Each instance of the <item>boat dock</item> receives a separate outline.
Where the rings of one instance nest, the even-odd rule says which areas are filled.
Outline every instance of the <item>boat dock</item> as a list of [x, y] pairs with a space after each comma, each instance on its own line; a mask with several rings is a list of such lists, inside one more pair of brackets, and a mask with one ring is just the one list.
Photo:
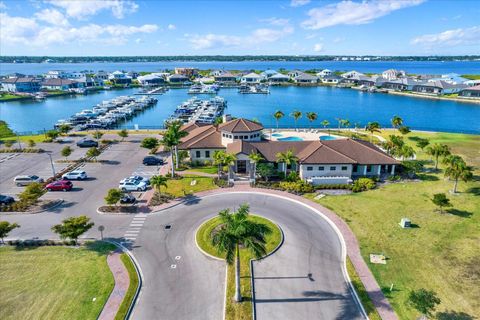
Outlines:
[[217, 118], [222, 116], [226, 107], [227, 107], [227, 103], [225, 99], [217, 96], [207, 100], [203, 100], [193, 97], [180, 105], [176, 109], [174, 113], [166, 122], [180, 121], [184, 123], [193, 122], [204, 123], [209, 124], [213, 124]]

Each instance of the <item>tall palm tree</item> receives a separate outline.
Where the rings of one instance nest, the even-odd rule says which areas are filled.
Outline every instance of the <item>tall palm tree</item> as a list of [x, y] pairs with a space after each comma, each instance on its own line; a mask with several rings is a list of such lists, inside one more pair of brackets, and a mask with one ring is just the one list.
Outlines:
[[235, 165], [235, 163], [236, 159], [237, 159], [235, 155], [230, 153], [226, 153], [223, 159], [224, 162], [223, 163], [224, 166], [228, 166], [229, 169], [229, 171], [231, 166]]
[[371, 141], [372, 143], [373, 134], [376, 132], [381, 132], [381, 127], [379, 123], [377, 122], [369, 122], [365, 128], [365, 130], [371, 133], [370, 143]]
[[331, 123], [327, 120], [323, 120], [321, 123], [321, 125], [325, 128], [329, 126], [330, 124]]
[[428, 149], [426, 149], [427, 154], [433, 156], [435, 159], [435, 170], [438, 170], [439, 157], [445, 157], [449, 155], [450, 155], [450, 151], [449, 146], [436, 143], [426, 148]]
[[280, 152], [276, 154], [277, 162], [278, 163], [284, 163], [284, 172], [286, 178], [287, 172], [287, 166], [295, 163], [299, 160], [298, 159], [294, 154], [292, 150], [288, 150], [285, 152]]
[[180, 142], [172, 131], [166, 131], [164, 134], [161, 142], [163, 145], [171, 150], [170, 154], [171, 160], [171, 176], [173, 177], [175, 176], [174, 151], [174, 147]]
[[214, 164], [218, 166], [218, 178], [220, 178], [222, 168], [224, 164], [224, 160], [226, 153], [225, 151], [221, 150], [218, 150], [213, 153]]
[[296, 130], [297, 128], [297, 124], [298, 118], [299, 120], [302, 116], [302, 112], [297, 110], [295, 110], [289, 115], [294, 118], [295, 126]]
[[414, 157], [415, 153], [414, 149], [410, 146], [406, 145], [402, 145], [402, 146], [399, 151], [400, 155], [402, 158], [402, 160]]
[[400, 117], [396, 115], [395, 114], [391, 120], [391, 123], [394, 128], [397, 129], [399, 129], [397, 128], [403, 125], [403, 119]]
[[310, 123], [311, 124], [318, 118], [318, 114], [315, 112], [308, 112], [307, 111], [306, 116]]
[[258, 163], [264, 159], [260, 153], [252, 151], [249, 155], [250, 162], [253, 163], [253, 177], [256, 177], [256, 167]]
[[273, 118], [274, 117], [276, 121], [276, 126], [278, 130], [279, 123], [279, 121], [283, 116], [284, 118], [284, 113], [282, 111], [278, 110], [273, 114]]
[[240, 283], [240, 245], [258, 259], [266, 254], [266, 236], [271, 234], [272, 230], [265, 224], [254, 222], [248, 219], [249, 213], [249, 208], [248, 204], [242, 204], [238, 210], [232, 213], [229, 209], [225, 209], [219, 212], [219, 217], [222, 224], [218, 231], [214, 233], [211, 239], [212, 245], [217, 248], [218, 252], [224, 254], [227, 264], [232, 265], [235, 261], [235, 283], [236, 287], [235, 294], [235, 301], [239, 302], [242, 301]]
[[341, 119], [340, 122], [342, 127], [348, 128], [351, 124], [349, 120], [347, 119]]
[[186, 137], [188, 134], [188, 132], [181, 130], [182, 124], [183, 123], [179, 121], [175, 121], [168, 124], [167, 131], [172, 137], [175, 141], [175, 143], [173, 146], [175, 154], [175, 166], [178, 170], [179, 165], [178, 148], [178, 144], [180, 144], [182, 138]]
[[473, 177], [472, 167], [467, 166], [466, 162], [460, 156], [456, 155], [450, 155], [443, 158], [443, 163], [447, 165], [444, 175], [449, 178], [454, 179], [454, 186], [452, 192], [455, 193], [457, 192], [457, 187], [459, 179], [465, 182], [470, 181]]
[[150, 183], [154, 189], [155, 188], [159, 193], [161, 192], [161, 188], [162, 186], [166, 188], [168, 188], [168, 183], [167, 185], [168, 179], [166, 176], [159, 175], [155, 175], [151, 177], [150, 182]]

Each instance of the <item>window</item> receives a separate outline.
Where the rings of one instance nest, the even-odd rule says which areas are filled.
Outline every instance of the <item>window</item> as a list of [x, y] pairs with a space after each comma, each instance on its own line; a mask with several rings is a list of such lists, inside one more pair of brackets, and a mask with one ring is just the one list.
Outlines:
[[336, 166], [331, 166], [330, 169], [330, 171], [335, 171], [336, 170]]
[[210, 151], [205, 151], [205, 156], [206, 158], [210, 158]]
[[369, 165], [367, 167], [367, 172], [372, 172], [372, 167], [373, 166]]
[[196, 151], [196, 157], [199, 158], [201, 157], [201, 155], [200, 151]]
[[354, 164], [356, 165], [353, 165], [352, 171], [354, 172], [358, 172], [358, 165]]
[[234, 136], [234, 139], [238, 139], [238, 136]]
[[248, 139], [248, 136], [243, 136], [243, 139]]
[[324, 171], [324, 166], [319, 166], [318, 169], [320, 171]]
[[342, 166], [341, 169], [343, 171], [347, 171], [347, 166]]
[[313, 171], [313, 167], [312, 166], [308, 166], [307, 169], [307, 171]]

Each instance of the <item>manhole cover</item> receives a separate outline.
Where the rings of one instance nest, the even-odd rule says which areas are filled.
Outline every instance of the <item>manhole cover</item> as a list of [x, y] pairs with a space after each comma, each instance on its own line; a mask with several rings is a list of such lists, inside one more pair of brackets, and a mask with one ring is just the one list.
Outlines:
[[171, 229], [171, 225], [166, 225], [165, 228], [166, 230], [170, 230]]
[[176, 255], [175, 260], [180, 260], [181, 258], [181, 256], [177, 256]]
[[176, 264], [172, 264], [171, 267], [171, 269], [174, 269], [178, 266]]

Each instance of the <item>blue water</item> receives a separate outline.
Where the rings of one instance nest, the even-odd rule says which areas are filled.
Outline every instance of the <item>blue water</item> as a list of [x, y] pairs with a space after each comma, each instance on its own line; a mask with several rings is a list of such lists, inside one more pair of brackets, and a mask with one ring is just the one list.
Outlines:
[[[363, 127], [370, 121], [378, 121], [383, 127], [390, 127], [390, 120], [394, 114], [402, 117], [407, 125], [414, 129], [435, 131], [480, 133], [480, 105], [475, 104], [405, 97], [378, 93], [369, 93], [348, 89], [325, 87], [271, 87], [271, 93], [267, 95], [258, 95], [238, 94], [237, 89], [221, 89], [219, 95], [225, 98], [228, 102], [227, 112], [237, 117], [256, 118], [268, 127], [275, 127], [275, 120], [272, 115], [278, 109], [284, 111], [285, 117], [280, 120], [280, 126], [294, 128], [294, 119], [288, 115], [297, 109], [303, 112], [313, 111], [318, 113], [318, 120], [312, 124], [319, 127], [322, 120], [328, 120], [333, 128], [337, 126], [336, 118], [349, 119], [351, 123]], [[107, 100], [119, 95], [131, 95], [139, 89], [105, 91], [75, 98], [65, 97], [49, 98], [41, 102], [16, 102], [0, 103], [0, 119], [5, 120], [15, 131], [28, 131], [50, 129], [58, 119], [64, 119], [83, 109], [90, 108], [103, 100]], [[129, 126], [137, 125], [159, 127], [178, 105], [191, 97], [185, 89], [172, 89], [163, 95], [157, 96], [158, 102], [154, 108], [148, 109], [126, 124]], [[313, 125], [303, 116], [298, 122], [298, 126], [309, 127]]]
[[299, 137], [287, 137], [283, 138], [278, 138], [279, 141], [303, 141], [303, 138]]
[[274, 137], [281, 137], [284, 135], [277, 133], [275, 133], [270, 136]]
[[332, 136], [320, 136], [320, 140], [325, 140], [323, 141], [328, 140], [336, 140], [336, 138]]
[[480, 74], [480, 61], [448, 61], [444, 62], [440, 61], [321, 61], [317, 62], [307, 61], [252, 61], [230, 62], [219, 62], [215, 61], [201, 62], [171, 61], [173, 62], [155, 62], [103, 63], [99, 62], [95, 63], [22, 63], [18, 64], [10, 63], [4, 63], [0, 64], [0, 75], [10, 74], [16, 72], [30, 75], [33, 74], [43, 74], [50, 70], [78, 71], [89, 70], [95, 72], [100, 70], [109, 71], [122, 70], [133, 71], [159, 71], [167, 69], [171, 70], [177, 67], [193, 67], [201, 69], [256, 70], [278, 69], [283, 68], [289, 70], [298, 69], [302, 70], [327, 68], [333, 70], [345, 71], [350, 70], [356, 70], [362, 72], [373, 72], [378, 73], [392, 68], [406, 71], [407, 73], [422, 74], [444, 74], [452, 72], [460, 74]]

